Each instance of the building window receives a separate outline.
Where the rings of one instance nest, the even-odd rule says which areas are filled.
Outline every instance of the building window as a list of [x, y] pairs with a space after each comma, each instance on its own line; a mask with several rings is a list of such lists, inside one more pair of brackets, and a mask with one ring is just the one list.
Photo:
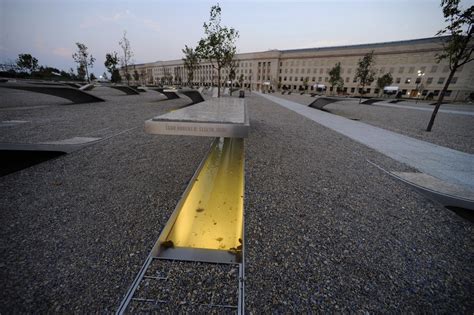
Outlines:
[[380, 89], [379, 88], [375, 88], [374, 93], [377, 94], [379, 93]]
[[324, 70], [325, 69], [321, 68], [320, 69], [319, 73], [322, 74]]
[[349, 77], [346, 77], [345, 82], [348, 83], [350, 79]]
[[354, 93], [355, 92], [355, 88], [353, 86], [351, 89], [351, 93]]
[[347, 74], [351, 74], [352, 73], [352, 69], [350, 68], [347, 69]]
[[453, 77], [451, 81], [451, 84], [456, 84], [457, 82], [458, 77], [457, 79], [457, 77]]
[[429, 79], [428, 77], [426, 83], [429, 84], [431, 84], [433, 81], [433, 77], [429, 77]]
[[426, 96], [428, 94], [428, 90], [423, 90], [422, 92], [422, 96]]
[[301, 76], [300, 81], [304, 81], [304, 78], [302, 77]]
[[438, 96], [440, 91], [439, 90], [435, 90], [433, 94], [433, 96]]
[[321, 82], [322, 81], [322, 77], [319, 77], [318, 80], [318, 82]]
[[391, 67], [389, 71], [390, 73], [394, 73], [395, 69], [394, 71], [394, 67]]
[[348, 89], [347, 87], [344, 87], [343, 90], [344, 93], [347, 93]]
[[294, 73], [293, 72], [293, 68], [290, 69], [290, 74]]
[[299, 68], [295, 69], [295, 73], [298, 74], [299, 73], [299, 69], [297, 69]]
[[292, 76], [290, 76], [289, 79], [289, 81], [292, 81]]
[[443, 73], [445, 73], [449, 72], [449, 65], [448, 67], [447, 65], [443, 67]]
[[411, 83], [411, 78], [406, 78], [405, 83], [407, 84]]
[[371, 88], [368, 88], [366, 92], [369, 93], [371, 92]]
[[282, 67], [282, 62], [280, 62], [280, 67]]
[[316, 80], [316, 78], [314, 77], [312, 77], [312, 82], [315, 82]]
[[404, 71], [404, 67], [400, 67], [398, 73], [402, 74]]
[[284, 80], [285, 81], [287, 81], [287, 77], [285, 75]]
[[308, 68], [307, 67], [306, 73], [309, 74], [310, 73], [310, 69]]
[[443, 84], [445, 79], [444, 77], [440, 77], [437, 82], [437, 84]]
[[445, 93], [445, 96], [450, 97], [452, 93], [452, 91], [451, 90], [447, 90]]
[[416, 84], [419, 84], [421, 82], [421, 78], [419, 77], [417, 77], [415, 81]]
[[396, 78], [395, 83], [399, 84], [401, 82], [401, 78], [397, 77], [399, 78]]
[[313, 70], [313, 74], [316, 74], [317, 73], [317, 69], [315, 67]]
[[355, 76], [353, 79], [353, 83], [356, 83], [357, 82], [357, 78]]
[[325, 82], [328, 82], [328, 77], [325, 77]]

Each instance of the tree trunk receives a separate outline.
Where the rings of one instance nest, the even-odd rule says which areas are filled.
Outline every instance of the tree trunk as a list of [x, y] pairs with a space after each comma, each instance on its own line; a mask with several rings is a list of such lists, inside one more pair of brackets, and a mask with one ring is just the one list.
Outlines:
[[434, 122], [435, 119], [439, 109], [444, 99], [445, 94], [455, 73], [457, 69], [456, 65], [451, 72], [442, 90], [435, 107], [432, 114], [428, 125], [426, 130], [427, 132], [431, 132]]
[[221, 76], [220, 72], [221, 70], [219, 66], [218, 69], [218, 98], [220, 98], [220, 94], [221, 80]]
[[90, 76], [89, 78], [88, 67], [86, 63], [85, 65], [86, 75], [86, 79], [89, 84], [90, 82]]
[[365, 86], [363, 86], [359, 94], [360, 94], [359, 103], [360, 105], [361, 103], [362, 96], [364, 89]]

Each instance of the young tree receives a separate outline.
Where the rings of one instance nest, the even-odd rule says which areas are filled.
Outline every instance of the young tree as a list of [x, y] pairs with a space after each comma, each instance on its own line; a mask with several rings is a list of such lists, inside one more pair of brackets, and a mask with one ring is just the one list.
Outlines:
[[474, 5], [464, 10], [459, 7], [460, 0], [442, 0], [441, 4], [445, 21], [450, 24], [440, 31], [436, 35], [451, 34], [450, 38], [444, 43], [444, 52], [437, 56], [437, 63], [446, 58], [449, 63], [450, 73], [437, 101], [426, 130], [429, 132], [431, 131], [438, 111], [455, 73], [460, 67], [474, 60], [472, 56], [474, 45], [472, 39], [474, 31], [473, 27], [474, 21]]
[[139, 73], [135, 68], [133, 74], [133, 79], [137, 82], [139, 81], [140, 77]]
[[131, 49], [130, 43], [126, 36], [126, 31], [125, 32], [124, 30], [123, 37], [119, 42], [119, 44], [122, 49], [123, 54], [120, 60], [125, 76], [128, 85], [130, 85], [130, 81], [131, 77], [130, 72], [130, 64], [132, 61], [133, 53]]
[[355, 79], [359, 81], [359, 85], [361, 86], [361, 91], [360, 95], [359, 104], [361, 103], [362, 94], [366, 93], [364, 90], [366, 86], [371, 84], [375, 78], [375, 71], [373, 67], [375, 62], [374, 57], [374, 52], [372, 52], [365, 54], [363, 58], [359, 59], [358, 66], [357, 71], [356, 69]]
[[78, 78], [75, 73], [73, 68], [70, 68], [69, 71], [69, 75], [72, 80], [78, 80]]
[[238, 64], [235, 60], [232, 60], [228, 65], [229, 69], [228, 76], [229, 81], [231, 81], [230, 92], [231, 97], [232, 95], [232, 91], [233, 83], [236, 78], [236, 71]]
[[146, 83], [146, 71], [145, 69], [141, 69], [140, 74], [141, 81], [141, 85], [145, 85]]
[[108, 77], [106, 72], [104, 72], [102, 76], [103, 81], [104, 80], [108, 80]]
[[194, 79], [194, 72], [197, 67], [198, 67], [199, 61], [198, 55], [194, 49], [185, 45], [185, 48], [181, 50], [184, 54], [184, 58], [181, 59], [184, 61], [184, 66], [187, 71], [187, 77], [188, 85], [192, 85], [192, 83]]
[[305, 77], [303, 81], [303, 92], [306, 92], [307, 88], [308, 90], [309, 77]]
[[334, 93], [334, 88], [335, 86], [337, 90], [341, 89], [344, 85], [344, 82], [342, 77], [341, 76], [341, 63], [339, 62], [335, 64], [335, 65], [329, 72], [329, 82], [333, 91], [333, 95]]
[[218, 88], [218, 97], [220, 97], [221, 77], [221, 69], [230, 63], [234, 57], [236, 50], [235, 42], [239, 35], [235, 29], [221, 26], [221, 9], [218, 4], [211, 7], [210, 15], [210, 19], [208, 23], [204, 23], [204, 29], [206, 37], [200, 40], [196, 49], [197, 52], [200, 59], [207, 59], [211, 64], [213, 68], [217, 70]]
[[77, 67], [77, 76], [80, 81], [85, 81], [86, 79], [86, 71], [84, 67], [84, 64], [83, 66], [82, 64]]
[[391, 74], [392, 73], [386, 73], [377, 79], [377, 87], [381, 92], [379, 93], [383, 93], [383, 89], [387, 86], [390, 86], [393, 82], [393, 78]]
[[89, 57], [88, 48], [83, 44], [78, 42], [76, 43], [78, 50], [78, 51], [72, 55], [72, 56], [74, 60], [78, 64], [81, 69], [85, 71], [85, 76], [90, 83], [89, 77], [89, 73], [88, 69], [89, 65], [92, 69], [95, 59], [91, 54]]
[[119, 59], [116, 52], [112, 52], [114, 53], [107, 53], [106, 55], [106, 59], [104, 63], [105, 66], [107, 70], [110, 74], [111, 76], [111, 80], [114, 84], [120, 82], [120, 77], [118, 69], [117, 71], [117, 66], [119, 62]]
[[95, 73], [91, 73], [90, 76], [90, 81], [96, 80], [97, 79], [95, 75], [93, 74]]
[[244, 76], [245, 75], [241, 74], [238, 80], [239, 82], [240, 88], [243, 88], [244, 80]]
[[34, 58], [31, 54], [20, 54], [19, 53], [17, 61], [16, 59], [16, 65], [22, 70], [27, 70], [30, 74], [35, 71], [38, 67], [38, 59]]
[[122, 80], [122, 78], [118, 69], [114, 69], [116, 70], [113, 70], [113, 72], [111, 76], [111, 82], [116, 83], [120, 83]]

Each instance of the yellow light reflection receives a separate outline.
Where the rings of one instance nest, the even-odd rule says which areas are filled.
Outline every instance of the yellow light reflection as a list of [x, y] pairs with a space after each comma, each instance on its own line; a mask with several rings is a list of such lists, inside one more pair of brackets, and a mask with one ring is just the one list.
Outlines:
[[219, 138], [214, 141], [209, 154], [202, 168], [197, 176], [187, 197], [182, 206], [171, 230], [165, 241], [171, 241], [174, 247], [184, 247], [227, 250], [241, 246], [243, 211], [244, 177], [244, 156], [243, 139], [237, 138]]

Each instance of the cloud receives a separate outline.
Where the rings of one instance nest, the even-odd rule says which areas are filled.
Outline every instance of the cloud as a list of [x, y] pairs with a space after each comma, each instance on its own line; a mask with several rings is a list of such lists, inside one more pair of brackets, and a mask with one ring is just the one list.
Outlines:
[[73, 53], [69, 48], [59, 47], [54, 49], [53, 48], [52, 53], [55, 55], [66, 58], [70, 58], [71, 57]]
[[79, 26], [81, 29], [85, 29], [99, 27], [108, 24], [121, 22], [127, 20], [135, 24], [141, 23], [145, 27], [153, 31], [158, 32], [161, 30], [160, 24], [156, 21], [152, 19], [144, 19], [138, 17], [129, 10], [119, 12], [115, 12], [109, 15], [96, 15], [87, 17], [81, 22]]
[[156, 21], [150, 19], [146, 19], [144, 20], [143, 21], [144, 25], [154, 31], [159, 32], [161, 28], [159, 23]]
[[113, 13], [110, 15], [99, 15], [89, 16], [84, 19], [80, 24], [79, 26], [81, 29], [85, 29], [103, 25], [104, 24], [110, 23], [114, 23], [127, 18], [137, 18], [128, 10], [124, 10], [126, 11]]
[[44, 40], [43, 37], [39, 36], [37, 36], [34, 41], [34, 45], [37, 50], [41, 52], [43, 52], [47, 51], [47, 48]]

